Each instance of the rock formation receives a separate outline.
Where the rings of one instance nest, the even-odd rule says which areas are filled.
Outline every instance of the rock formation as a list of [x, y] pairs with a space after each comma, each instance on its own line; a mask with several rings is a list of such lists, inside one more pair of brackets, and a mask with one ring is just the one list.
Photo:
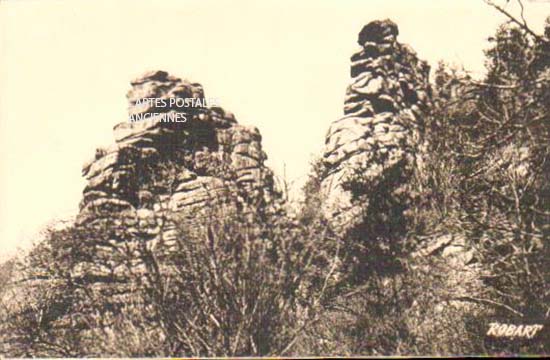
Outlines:
[[[424, 155], [423, 136], [423, 121], [431, 105], [431, 91], [429, 83], [429, 65], [424, 61], [420, 60], [409, 46], [397, 42], [398, 26], [390, 20], [369, 22], [359, 33], [358, 42], [361, 47], [351, 58], [351, 83], [347, 89], [344, 108], [344, 116], [332, 123], [327, 134], [324, 155], [324, 171], [321, 186], [324, 197], [324, 212], [335, 228], [343, 232], [354, 229], [366, 220], [378, 219], [378, 214], [368, 213], [369, 201], [380, 201], [380, 196], [371, 185], [379, 183], [378, 189], [398, 198], [412, 198], [407, 185], [414, 170], [421, 169]], [[439, 233], [423, 237], [409, 255], [424, 257], [438, 253], [459, 269], [472, 260], [472, 251], [466, 247], [463, 234]], [[389, 227], [400, 225], [402, 213], [409, 205], [405, 199], [404, 203], [396, 204], [389, 214], [398, 218], [390, 221]], [[358, 200], [354, 198], [354, 187], [367, 186], [365, 196]], [[400, 175], [387, 182], [386, 178], [396, 173]], [[347, 185], [351, 178], [355, 181], [353, 186]]]
[[359, 204], [352, 204], [352, 196], [349, 190], [345, 188], [345, 183], [359, 172], [364, 181], [380, 178], [395, 166], [404, 168], [414, 166], [422, 132], [422, 121], [425, 112], [430, 103], [429, 68], [426, 62], [418, 59], [414, 51], [409, 46], [397, 43], [398, 27], [390, 20], [369, 22], [359, 33], [358, 42], [361, 47], [351, 58], [351, 84], [347, 87], [344, 109], [344, 116], [332, 123], [327, 134], [324, 155], [325, 172], [322, 181], [322, 190], [326, 197], [324, 210], [335, 226], [345, 230], [350, 227], [365, 214], [360, 214], [364, 206]]
[[[238, 124], [233, 114], [215, 106], [204, 106], [205, 98], [201, 85], [182, 80], [162, 71], [154, 71], [134, 80], [128, 95], [130, 116], [152, 115], [138, 121], [123, 121], [114, 127], [115, 144], [106, 149], [98, 149], [94, 158], [84, 166], [82, 172], [89, 182], [84, 190], [77, 222], [89, 229], [95, 226], [114, 232], [120, 227], [122, 235], [114, 235], [105, 244], [106, 238], [92, 250], [95, 259], [76, 268], [75, 276], [127, 283], [129, 267], [138, 274], [142, 265], [139, 249], [145, 239], [159, 260], [178, 251], [174, 219], [189, 221], [190, 226], [215, 205], [241, 206], [271, 203], [275, 195], [272, 172], [263, 164], [267, 157], [261, 147], [261, 136], [257, 128]], [[188, 106], [170, 105], [170, 99], [199, 99]], [[141, 99], [164, 99], [162, 104], [151, 102], [142, 103]], [[179, 122], [162, 120], [165, 114], [172, 116], [163, 119], [175, 119], [174, 114], [180, 114]]]
[[[367, 244], [356, 249], [365, 249], [377, 267], [388, 274], [398, 253], [412, 260], [412, 267], [420, 273], [432, 273], [444, 274], [441, 286], [442, 298], [459, 298], [476, 294], [480, 291], [479, 271], [475, 264], [471, 265], [473, 253], [467, 244], [464, 234], [454, 233], [448, 228], [437, 234], [431, 228], [426, 236], [416, 236], [407, 248], [399, 246], [400, 242], [407, 237], [407, 211], [415, 201], [411, 181], [416, 171], [422, 172], [425, 145], [423, 137], [423, 124], [431, 105], [431, 91], [429, 83], [429, 67], [426, 62], [419, 59], [410, 47], [397, 42], [398, 28], [391, 20], [369, 22], [359, 33], [358, 42], [361, 47], [351, 58], [351, 83], [347, 88], [344, 109], [344, 116], [332, 123], [326, 136], [321, 181], [322, 202], [325, 215], [336, 230], [356, 243]], [[434, 321], [427, 319], [414, 319], [417, 331], [421, 332], [433, 325]], [[453, 306], [474, 314], [477, 308], [455, 300]], [[449, 309], [449, 304], [442, 302], [434, 305], [434, 311], [441, 316]], [[372, 264], [360, 268], [362, 273], [368, 271]], [[399, 245], [392, 248], [392, 241]], [[381, 206], [375, 204], [387, 202]]]
[[[83, 174], [88, 180], [81, 206], [79, 222], [93, 221], [103, 211], [122, 211], [139, 216], [150, 210], [165, 208], [172, 211], [195, 216], [198, 210], [214, 202], [223, 201], [228, 192], [234, 191], [233, 186], [245, 188], [249, 196], [268, 201], [273, 194], [272, 172], [263, 164], [267, 157], [261, 146], [261, 136], [257, 128], [244, 126], [237, 123], [233, 114], [218, 107], [203, 106], [205, 97], [201, 85], [176, 78], [162, 71], [154, 71], [134, 80], [128, 95], [130, 116], [154, 115], [135, 122], [125, 121], [114, 127], [115, 144], [107, 149], [97, 149], [95, 158], [83, 167]], [[168, 184], [162, 174], [156, 172], [159, 164], [176, 167], [177, 176]], [[193, 106], [170, 105], [170, 99], [197, 99]], [[162, 121], [164, 114], [172, 117], [179, 112], [187, 121], [176, 122]], [[147, 98], [164, 99], [164, 107], [139, 101]]]

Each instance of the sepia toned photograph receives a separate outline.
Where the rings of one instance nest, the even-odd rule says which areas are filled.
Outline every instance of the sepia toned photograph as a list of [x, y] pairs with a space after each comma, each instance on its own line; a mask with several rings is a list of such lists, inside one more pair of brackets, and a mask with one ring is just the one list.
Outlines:
[[0, 358], [234, 358], [541, 357], [550, 356], [550, 0], [0, 0]]

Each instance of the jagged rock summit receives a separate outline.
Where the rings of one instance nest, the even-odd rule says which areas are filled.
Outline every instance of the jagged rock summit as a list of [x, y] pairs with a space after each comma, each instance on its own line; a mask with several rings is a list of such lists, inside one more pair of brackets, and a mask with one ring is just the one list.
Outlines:
[[[351, 58], [351, 83], [347, 88], [344, 107], [344, 116], [332, 123], [327, 134], [323, 158], [324, 166], [324, 174], [322, 180], [322, 191], [326, 196], [324, 211], [327, 216], [337, 228], [346, 229], [351, 227], [361, 219], [366, 204], [352, 204], [352, 195], [346, 184], [350, 177], [360, 174], [364, 182], [371, 182], [382, 178], [395, 167], [404, 172], [415, 165], [417, 152], [421, 142], [423, 117], [430, 104], [429, 67], [425, 61], [420, 60], [409, 46], [399, 43], [396, 38], [399, 33], [397, 25], [390, 20], [377, 20], [369, 23], [363, 27], [358, 36], [359, 49]], [[399, 184], [395, 185], [398, 192]]]
[[[124, 212], [131, 220], [151, 216], [151, 212], [163, 210], [196, 216], [200, 210], [214, 203], [223, 202], [235, 192], [237, 188], [245, 189], [249, 197], [268, 202], [273, 194], [273, 173], [263, 164], [267, 157], [261, 147], [261, 136], [257, 128], [238, 124], [233, 114], [217, 106], [207, 106], [202, 86], [173, 76], [163, 71], [154, 71], [145, 74], [131, 82], [132, 87], [127, 95], [129, 103], [129, 116], [142, 116], [139, 121], [123, 121], [114, 127], [115, 144], [106, 149], [98, 149], [94, 158], [83, 167], [83, 174], [88, 181], [81, 204], [78, 221], [82, 223], [92, 222], [102, 217], [111, 216], [112, 212]], [[162, 120], [177, 115], [181, 116], [179, 122]], [[155, 102], [143, 102], [142, 99], [162, 99]], [[187, 101], [188, 106], [180, 106], [185, 99], [194, 101]], [[167, 172], [167, 167], [172, 169], [171, 178]], [[177, 102], [169, 99], [182, 100]]]

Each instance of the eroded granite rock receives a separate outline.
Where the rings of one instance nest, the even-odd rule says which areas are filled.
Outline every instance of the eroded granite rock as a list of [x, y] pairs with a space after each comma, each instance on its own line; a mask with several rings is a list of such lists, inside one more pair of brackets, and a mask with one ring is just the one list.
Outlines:
[[[171, 210], [182, 212], [193, 212], [217, 198], [222, 192], [230, 190], [233, 185], [243, 186], [252, 193], [257, 192], [257, 196], [270, 197], [273, 191], [272, 172], [263, 164], [267, 157], [261, 146], [261, 136], [257, 128], [238, 124], [233, 114], [218, 107], [191, 106], [184, 107], [137, 104], [138, 100], [147, 98], [164, 99], [167, 105], [171, 98], [192, 99], [204, 99], [204, 92], [201, 85], [177, 78], [162, 71], [154, 71], [132, 81], [132, 87], [128, 94], [130, 116], [138, 114], [159, 114], [136, 122], [124, 121], [114, 127], [115, 144], [107, 149], [98, 150], [94, 159], [83, 167], [83, 174], [88, 181], [81, 204], [80, 223], [94, 218], [102, 208], [134, 211], [142, 207], [150, 207], [162, 197]], [[154, 166], [160, 162], [179, 166], [177, 177], [170, 189], [151, 188]], [[187, 122], [162, 122], [162, 113], [184, 113]]]
[[342, 185], [359, 171], [366, 181], [382, 176], [398, 163], [407, 167], [415, 165], [417, 152], [421, 139], [423, 117], [430, 104], [429, 67], [426, 62], [419, 59], [410, 47], [399, 43], [396, 39], [399, 32], [396, 24], [389, 20], [369, 22], [361, 31], [358, 38], [360, 48], [351, 58], [351, 83], [347, 88], [344, 107], [344, 116], [332, 123], [327, 134], [324, 152], [324, 177], [322, 181], [322, 190], [326, 197], [324, 209], [327, 216], [337, 228], [345, 229], [351, 227], [361, 219], [362, 204], [352, 204], [351, 195]]
[[[123, 121], [114, 127], [115, 144], [105, 149], [98, 149], [93, 159], [83, 166], [82, 174], [89, 181], [83, 192], [77, 224], [113, 229], [114, 235], [103, 251], [95, 251], [96, 264], [83, 264], [81, 273], [100, 279], [128, 275], [128, 269], [139, 272], [141, 259], [139, 248], [144, 239], [159, 258], [177, 250], [174, 219], [192, 222], [198, 219], [215, 205], [237, 206], [237, 202], [271, 203], [275, 196], [272, 171], [263, 164], [267, 158], [261, 144], [262, 138], [257, 128], [238, 124], [233, 114], [217, 106], [204, 106], [204, 100], [185, 107], [169, 106], [171, 99], [204, 99], [205, 95], [201, 85], [177, 78], [163, 71], [154, 71], [134, 80], [127, 96], [129, 103], [129, 116], [156, 114], [137, 121]], [[186, 118], [185, 122], [162, 121], [163, 114], [178, 113]], [[140, 101], [147, 98], [162, 99], [165, 105], [146, 102]], [[125, 260], [118, 259], [116, 253], [125, 253]], [[110, 263], [114, 266], [99, 266]]]

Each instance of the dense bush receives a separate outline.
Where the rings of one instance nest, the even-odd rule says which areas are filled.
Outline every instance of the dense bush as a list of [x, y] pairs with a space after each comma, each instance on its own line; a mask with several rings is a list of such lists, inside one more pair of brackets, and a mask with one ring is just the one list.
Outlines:
[[74, 226], [61, 230], [50, 230], [43, 241], [19, 264], [21, 268], [19, 283], [4, 292], [5, 305], [2, 342], [12, 356], [218, 356], [284, 354], [291, 350], [302, 330], [316, 322], [339, 284], [338, 242], [318, 220], [307, 227], [283, 214], [259, 217], [255, 211], [237, 211], [233, 208], [220, 206], [211, 210], [201, 220], [174, 219], [176, 231], [174, 247], [169, 251], [117, 223], [115, 215], [99, 225]]
[[[474, 258], [481, 267], [482, 296], [475, 300], [486, 308], [481, 318], [494, 317], [509, 323], [528, 322], [547, 323], [550, 314], [549, 297], [548, 227], [550, 223], [549, 181], [550, 97], [549, 78], [550, 65], [549, 38], [535, 34], [525, 27], [507, 24], [501, 27], [490, 41], [492, 45], [486, 52], [488, 73], [484, 80], [476, 81], [458, 71], [441, 66], [436, 73], [436, 104], [429, 122], [427, 137], [430, 150], [426, 180], [434, 201], [428, 203], [436, 219], [440, 218], [445, 229], [453, 227], [466, 238], [468, 246], [475, 250]], [[494, 346], [485, 343], [487, 352], [532, 353], [548, 353], [549, 344], [539, 340], [538, 344], [521, 345], [512, 341]], [[546, 37], [550, 31], [547, 24]]]

